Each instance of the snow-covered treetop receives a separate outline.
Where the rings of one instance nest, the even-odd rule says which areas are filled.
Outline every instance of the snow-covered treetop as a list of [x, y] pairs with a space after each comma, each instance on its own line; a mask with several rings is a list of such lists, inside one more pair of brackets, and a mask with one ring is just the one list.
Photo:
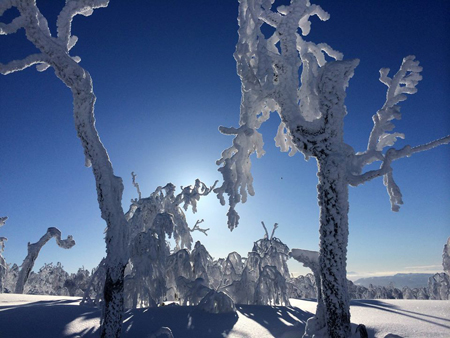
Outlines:
[[[276, 138], [276, 144], [283, 151], [289, 151], [292, 156], [297, 150], [285, 125], [286, 121], [295, 120], [314, 130], [318, 130], [323, 123], [318, 122], [320, 117], [317, 95], [311, 95], [321, 67], [326, 63], [326, 56], [337, 60], [342, 58], [342, 54], [325, 44], [315, 44], [301, 38], [309, 34], [311, 24], [310, 17], [314, 15], [325, 21], [330, 17], [320, 6], [312, 5], [306, 0], [293, 0], [289, 6], [280, 6], [273, 11], [274, 0], [241, 0], [239, 10], [239, 39], [234, 56], [237, 62], [237, 70], [242, 82], [242, 96], [239, 128], [220, 127], [221, 133], [235, 136], [232, 146], [224, 151], [216, 165], [223, 165], [219, 170], [224, 178], [224, 184], [215, 190], [223, 206], [225, 204], [224, 193], [229, 195], [228, 227], [232, 230], [238, 225], [239, 217], [235, 210], [236, 203], [246, 202], [247, 194], [254, 195], [253, 178], [250, 171], [251, 167], [250, 155], [256, 153], [258, 158], [264, 155], [262, 135], [257, 131], [263, 123], [269, 119], [271, 112], [277, 111], [282, 119]], [[274, 28], [274, 33], [266, 39], [261, 29], [264, 24]], [[309, 86], [300, 86], [298, 71], [303, 66], [301, 83]]]
[[443, 266], [444, 272], [448, 274], [450, 277], [450, 237], [449, 237], [446, 244], [444, 245], [443, 254]]
[[[1, 237], [0, 235], [0, 257], [1, 255], [1, 254], [4, 250], [4, 242], [8, 240], [7, 239], [6, 237]], [[9, 218], [7, 217], [0, 217], [0, 227], [4, 226], [6, 221]]]
[[[71, 31], [73, 18], [77, 15], [90, 16], [96, 8], [107, 7], [109, 0], [67, 0], [57, 19], [57, 36], [52, 36], [46, 19], [41, 13], [35, 1], [9, 0], [3, 0], [0, 4], [0, 16], [3, 16], [6, 10], [14, 7], [19, 10], [20, 16], [16, 17], [9, 23], [0, 23], [0, 35], [7, 35], [15, 33], [22, 28], [26, 29], [27, 37], [31, 40], [35, 40], [36, 45], [47, 51], [49, 43], [68, 54], [78, 41], [77, 36], [73, 35]], [[50, 57], [44, 53], [38, 53], [27, 56], [25, 59], [12, 61], [6, 64], [0, 64], [0, 73], [5, 75], [14, 72], [23, 70], [31, 66], [36, 65], [38, 71], [44, 71], [53, 64]], [[81, 59], [77, 56], [73, 56], [72, 60], [78, 63]], [[29, 36], [30, 32], [34, 37]]]
[[[262, 135], [258, 131], [261, 125], [269, 119], [271, 112], [277, 112], [281, 119], [275, 141], [280, 150], [291, 156], [300, 151], [306, 157], [324, 158], [332, 153], [345, 161], [348, 183], [355, 186], [382, 175], [391, 201], [392, 210], [397, 211], [402, 203], [400, 190], [393, 178], [391, 164], [394, 160], [450, 142], [450, 136], [414, 148], [407, 146], [399, 150], [391, 148], [397, 139], [405, 136], [401, 133], [393, 131], [394, 125], [392, 121], [401, 117], [399, 103], [418, 90], [416, 86], [421, 79], [419, 62], [412, 56], [406, 57], [397, 73], [390, 78], [388, 69], [380, 69], [380, 81], [387, 86], [386, 102], [373, 118], [374, 126], [370, 135], [366, 151], [357, 154], [343, 139], [343, 120], [347, 112], [344, 104], [345, 90], [360, 60], [343, 60], [343, 55], [324, 43], [314, 43], [303, 39], [309, 34], [311, 27], [310, 17], [315, 16], [324, 21], [330, 17], [320, 6], [311, 4], [309, 0], [292, 0], [288, 6], [274, 7], [275, 0], [240, 0], [239, 13], [239, 38], [234, 56], [237, 63], [237, 71], [242, 83], [239, 127], [219, 127], [223, 134], [234, 135], [232, 146], [222, 152], [221, 158], [216, 162], [223, 177], [223, 184], [214, 190], [223, 206], [225, 202], [224, 194], [228, 194], [228, 227], [232, 230], [239, 224], [239, 216], [235, 209], [238, 202], [245, 203], [248, 195], [254, 195], [250, 156], [255, 153], [258, 158], [264, 154]], [[381, 161], [380, 169], [364, 172], [365, 166], [376, 161]], [[264, 26], [270, 26], [273, 34], [266, 38]]]
[[139, 232], [146, 231], [153, 226], [155, 217], [160, 214], [165, 214], [170, 215], [173, 226], [166, 228], [166, 234], [170, 237], [173, 235], [176, 242], [176, 249], [188, 247], [190, 250], [193, 240], [190, 232], [197, 231], [203, 232], [206, 236], [209, 229], [200, 228], [199, 224], [204, 220], [200, 220], [191, 228], [189, 227], [183, 209], [186, 211], [190, 205], [193, 212], [197, 212], [197, 203], [201, 197], [207, 196], [215, 188], [216, 181], [213, 186], [209, 187], [198, 179], [196, 180], [194, 185], [190, 185], [185, 187], [181, 186], [181, 192], [176, 195], [176, 186], [171, 183], [158, 187], [148, 198], [142, 198], [136, 178], [136, 174], [132, 173], [133, 184], [137, 189], [139, 198], [132, 200], [130, 210], [127, 212], [126, 217], [130, 226], [130, 242]]

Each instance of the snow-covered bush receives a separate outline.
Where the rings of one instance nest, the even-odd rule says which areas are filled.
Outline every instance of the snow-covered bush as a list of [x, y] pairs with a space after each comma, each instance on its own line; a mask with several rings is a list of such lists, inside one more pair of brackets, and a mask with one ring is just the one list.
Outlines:
[[213, 260], [211, 256], [203, 245], [198, 241], [197, 241], [190, 255], [190, 260], [192, 265], [193, 273], [193, 278], [202, 278], [208, 286], [210, 283], [208, 273], [210, 268], [213, 264]]
[[189, 280], [183, 276], [179, 276], [176, 281], [179, 298], [181, 305], [189, 305], [194, 306], [199, 304], [200, 302], [211, 290], [206, 283], [202, 278], [198, 278], [193, 281]]
[[436, 273], [435, 275], [429, 278], [428, 283], [428, 291], [429, 299], [436, 300], [450, 300], [450, 276], [446, 273]]
[[83, 297], [84, 293], [88, 286], [91, 278], [90, 272], [83, 267], [78, 269], [77, 273], [70, 275], [65, 281], [63, 286], [68, 289], [70, 296]]
[[263, 222], [262, 222], [265, 232], [265, 237], [255, 242], [252, 250], [245, 261], [236, 253], [231, 253], [225, 261], [221, 289], [227, 293], [236, 303], [266, 305], [288, 305], [288, 285], [287, 281], [290, 277], [287, 263], [289, 248], [277, 238], [273, 236], [278, 225], [276, 223], [270, 238]]
[[64, 269], [60, 262], [55, 265], [51, 264], [53, 263], [45, 264], [41, 267], [37, 273], [31, 272], [27, 281], [24, 287], [24, 293], [29, 294], [42, 294], [64, 296], [69, 296], [70, 294], [68, 288], [64, 286], [66, 282], [69, 278], [69, 275]]
[[266, 265], [263, 268], [255, 288], [255, 303], [263, 305], [275, 305], [290, 306], [290, 305], [287, 293], [287, 289], [286, 280], [277, 269], [275, 266]]
[[233, 301], [229, 296], [224, 293], [219, 291], [212, 290], [199, 302], [198, 308], [209, 313], [219, 314], [220, 313], [235, 313], [236, 311], [235, 303]]
[[[138, 198], [132, 200], [129, 210], [125, 215], [128, 225], [128, 247], [129, 259], [125, 272], [124, 297], [125, 307], [130, 308], [155, 306], [166, 300], [178, 300], [180, 296], [180, 291], [177, 286], [177, 278], [181, 276], [191, 281], [197, 277], [208, 278], [207, 271], [210, 257], [205, 248], [199, 242], [194, 249], [192, 258], [189, 252], [192, 246], [193, 240], [191, 233], [195, 231], [206, 233], [209, 229], [203, 229], [198, 226], [203, 221], [198, 221], [191, 229], [188, 224], [184, 213], [190, 205], [194, 214], [197, 210], [196, 206], [200, 198], [209, 194], [214, 187], [207, 187], [204, 183], [197, 179], [193, 185], [181, 187], [181, 192], [175, 195], [176, 187], [171, 183], [158, 187], [148, 198], [142, 198], [139, 185], [136, 181], [136, 175], [132, 172], [132, 181], [138, 192]], [[100, 265], [94, 277], [95, 281], [90, 284], [84, 295], [83, 304], [93, 304], [97, 305], [103, 301], [102, 285], [105, 281], [103, 269]], [[175, 248], [171, 254], [168, 240], [173, 237], [175, 241]], [[93, 291], [95, 287], [98, 291]]]

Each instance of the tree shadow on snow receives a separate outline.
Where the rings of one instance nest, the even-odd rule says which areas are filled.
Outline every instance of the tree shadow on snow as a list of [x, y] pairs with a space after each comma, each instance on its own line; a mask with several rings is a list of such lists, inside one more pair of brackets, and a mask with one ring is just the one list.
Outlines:
[[[39, 338], [44, 337], [64, 337], [73, 338], [83, 336], [98, 335], [98, 325], [93, 325], [90, 323], [87, 325], [82, 325], [87, 321], [93, 321], [98, 324], [100, 316], [100, 310], [93, 308], [82, 307], [72, 300], [57, 300], [53, 301], [41, 301], [16, 305], [0, 305], [0, 337], [16, 338], [31, 337]], [[78, 321], [76, 327], [84, 328], [80, 332], [75, 333], [68, 330], [69, 326], [74, 327], [74, 321]]]
[[230, 332], [237, 321], [238, 317], [236, 313], [222, 314], [212, 314], [199, 310], [195, 307], [183, 306], [172, 306], [167, 306], [155, 308], [136, 309], [127, 311], [124, 315], [124, 323], [122, 329], [122, 337], [148, 337], [162, 327], [169, 327], [175, 337], [190, 338], [223, 338]]
[[[450, 329], [450, 324], [450, 319], [442, 317], [435, 316], [420, 312], [411, 311], [403, 309], [393, 304], [388, 303], [378, 300], [351, 300], [351, 306], [356, 306], [367, 307], [388, 312], [399, 315], [412, 318], [421, 321], [425, 322], [442, 327]], [[443, 321], [449, 324], [449, 325], [445, 325], [432, 320], [432, 319]]]
[[236, 305], [239, 312], [248, 318], [256, 322], [268, 330], [274, 337], [281, 338], [301, 337], [304, 333], [306, 321], [315, 314], [290, 306], [275, 306], [253, 305]]

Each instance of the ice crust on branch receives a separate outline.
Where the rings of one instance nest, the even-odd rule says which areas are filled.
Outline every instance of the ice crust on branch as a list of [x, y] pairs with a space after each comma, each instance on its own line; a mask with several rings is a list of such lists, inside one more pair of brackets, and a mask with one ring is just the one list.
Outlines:
[[28, 243], [28, 253], [22, 264], [21, 269], [18, 276], [15, 292], [19, 294], [23, 293], [24, 287], [27, 280], [41, 249], [50, 239], [54, 237], [58, 246], [65, 249], [71, 249], [75, 244], [75, 242], [70, 234], [66, 239], [61, 239], [61, 231], [57, 228], [51, 227], [48, 228], [46, 233], [42, 236], [38, 242], [32, 244]]

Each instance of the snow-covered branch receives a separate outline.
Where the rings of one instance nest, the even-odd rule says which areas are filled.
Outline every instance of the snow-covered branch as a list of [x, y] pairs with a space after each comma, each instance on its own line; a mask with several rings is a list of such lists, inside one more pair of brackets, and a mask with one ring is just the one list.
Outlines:
[[196, 179], [194, 186], [181, 187], [183, 191], [177, 196], [175, 200], [175, 204], [180, 205], [178, 204], [184, 203], [183, 207], [186, 211], [189, 205], [191, 205], [193, 213], [197, 212], [197, 203], [202, 196], [207, 196], [214, 188], [218, 181], [216, 181], [212, 186], [208, 188], [205, 183], [202, 182], [198, 179]]
[[[256, 1], [241, 0], [239, 10], [239, 38], [234, 56], [237, 63], [237, 71], [242, 83], [242, 95], [239, 128], [219, 128], [223, 134], [234, 135], [233, 145], [222, 153], [222, 157], [216, 162], [224, 180], [223, 185], [215, 190], [223, 206], [225, 203], [224, 194], [228, 194], [228, 227], [232, 230], [238, 225], [239, 217], [235, 209], [238, 202], [246, 203], [247, 194], [254, 195], [253, 180], [251, 173], [251, 156], [254, 152], [260, 158], [264, 153], [262, 136], [258, 131], [261, 125], [270, 118], [270, 112], [276, 112], [282, 117], [275, 141], [281, 151], [289, 151], [291, 156], [300, 150], [306, 157], [313, 156], [311, 150], [317, 141], [317, 136], [325, 132], [324, 119], [319, 108], [319, 97], [315, 88], [321, 79], [319, 70], [326, 64], [326, 56], [338, 60], [342, 59], [342, 54], [334, 50], [326, 44], [316, 44], [303, 40], [299, 33], [299, 28], [304, 36], [310, 32], [310, 17], [316, 15], [322, 20], [327, 20], [329, 15], [318, 6], [312, 5], [307, 1], [300, 0], [292, 1], [289, 6], [279, 6], [276, 10], [272, 9], [273, 1], [255, 0]], [[276, 29], [273, 35], [266, 39], [261, 29], [266, 24]], [[298, 75], [301, 68], [301, 86]], [[292, 137], [295, 130], [295, 143]]]
[[275, 232], [278, 227], [278, 223], [275, 223], [270, 237], [270, 240], [272, 240], [274, 236]]
[[2, 236], [1, 238], [0, 236], [0, 257], [1, 255], [1, 254], [4, 250], [4, 242], [8, 241], [7, 240], [7, 238]]
[[65, 239], [61, 239], [61, 231], [54, 227], [48, 228], [46, 233], [42, 236], [38, 242], [32, 244], [28, 243], [28, 253], [22, 264], [18, 277], [15, 290], [15, 293], [23, 293], [24, 286], [32, 269], [41, 249], [51, 238], [55, 237], [57, 244], [61, 247], [65, 249], [69, 249], [75, 245], [75, 241], [74, 241], [72, 236], [70, 235]]
[[23, 25], [24, 21], [22, 17], [18, 17], [14, 19], [13, 19], [11, 23], [7, 24], [3, 23], [0, 23], [0, 35], [6, 35], [16, 33], [19, 29], [23, 28]]
[[388, 75], [390, 70], [387, 68], [380, 69], [380, 81], [388, 87], [386, 95], [386, 101], [380, 110], [372, 117], [374, 125], [370, 134], [366, 151], [356, 155], [358, 165], [361, 169], [366, 165], [378, 160], [382, 157], [381, 153], [386, 147], [390, 147], [394, 145], [398, 138], [404, 139], [405, 134], [397, 132], [391, 132], [395, 127], [392, 121], [401, 119], [400, 108], [399, 103], [407, 99], [406, 94], [412, 95], [417, 92], [416, 86], [422, 78], [420, 74], [423, 68], [419, 66], [419, 61], [415, 60], [415, 56], [408, 56], [404, 58], [399, 70], [391, 79]]
[[348, 183], [353, 186], [357, 186], [373, 179], [377, 177], [384, 176], [383, 182], [387, 189], [391, 203], [391, 207], [393, 211], [398, 211], [401, 204], [403, 204], [401, 192], [393, 177], [393, 170], [390, 164], [394, 161], [405, 157], [409, 157], [416, 153], [429, 150], [441, 145], [450, 144], [450, 135], [425, 144], [414, 147], [408, 145], [399, 150], [392, 148], [389, 149], [383, 157], [382, 163], [379, 169], [366, 172], [360, 175], [356, 175], [348, 174]]
[[[40, 53], [36, 54], [32, 54], [21, 60], [14, 60], [6, 64], [0, 63], [0, 74], [7, 75], [14, 72], [21, 71], [34, 65], [46, 65], [49, 60], [44, 54]], [[38, 70], [46, 70], [42, 68], [38, 68]]]
[[3, 217], [0, 217], [0, 227], [4, 226], [8, 218], [7, 216]]
[[261, 223], [265, 231], [265, 234], [264, 239], [269, 239], [268, 231], [266, 227], [264, 222], [262, 220]]
[[198, 231], [203, 232], [206, 236], [208, 235], [207, 232], [208, 230], [209, 232], [210, 228], [204, 229], [199, 227], [199, 223], [200, 224], [204, 222], [203, 218], [202, 220], [197, 220], [195, 224], [192, 229], [190, 228], [189, 227], [190, 232]]
[[68, 52], [75, 45], [78, 39], [77, 37], [71, 35], [71, 27], [73, 18], [77, 15], [89, 16], [92, 15], [94, 9], [105, 7], [107, 7], [109, 3], [109, 0], [67, 0], [65, 5], [58, 17], [57, 22], [57, 34], [58, 38], [63, 44]]
[[131, 173], [132, 177], [132, 183], [133, 185], [137, 190], [139, 201], [141, 198], [141, 193], [139, 185], [136, 181], [136, 179], [137, 175], [133, 172]]

